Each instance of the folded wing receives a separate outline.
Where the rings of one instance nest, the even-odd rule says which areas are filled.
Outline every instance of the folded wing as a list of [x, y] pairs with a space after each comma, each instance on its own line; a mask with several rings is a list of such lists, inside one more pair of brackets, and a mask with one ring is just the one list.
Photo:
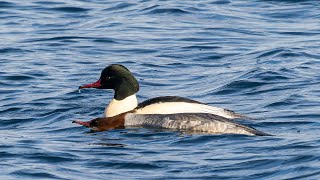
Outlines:
[[223, 117], [217, 115], [205, 113], [188, 113], [166, 114], [140, 114], [128, 113], [125, 118], [125, 126], [137, 126], [144, 127], [163, 128], [179, 130], [188, 131], [193, 131], [210, 133], [215, 134], [234, 134], [257, 135], [259, 136], [270, 135], [260, 131], [248, 126], [243, 125]]

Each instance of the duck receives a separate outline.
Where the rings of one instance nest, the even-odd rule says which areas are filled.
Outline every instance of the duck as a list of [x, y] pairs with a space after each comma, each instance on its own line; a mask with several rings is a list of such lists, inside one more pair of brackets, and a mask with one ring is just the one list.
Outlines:
[[252, 119], [252, 118], [235, 112], [231, 110], [213, 106], [194, 100], [183, 97], [177, 96], [164, 96], [152, 98], [138, 104], [137, 96], [136, 95], [139, 90], [139, 84], [137, 80], [131, 72], [124, 66], [120, 64], [111, 64], [102, 70], [100, 77], [97, 81], [93, 83], [80, 86], [79, 89], [95, 88], [98, 89], [114, 89], [114, 96], [109, 105], [105, 108], [104, 115], [105, 118], [116, 116], [125, 112], [134, 111], [135, 114], [165, 114], [188, 113], [201, 113], [218, 115], [219, 116], [230, 119]]
[[120, 129], [133, 127], [152, 128], [161, 128], [181, 131], [183, 132], [187, 132], [192, 134], [197, 133], [220, 134], [237, 134], [241, 135], [262, 136], [270, 136], [270, 134], [263, 132], [248, 126], [242, 125], [229, 119], [214, 114], [204, 113], [186, 113], [164, 114], [137, 114], [133, 111], [129, 111], [112, 117], [108, 117], [96, 118], [89, 121], [84, 121], [76, 120], [72, 122], [89, 128], [94, 132], [106, 131], [114, 129]]

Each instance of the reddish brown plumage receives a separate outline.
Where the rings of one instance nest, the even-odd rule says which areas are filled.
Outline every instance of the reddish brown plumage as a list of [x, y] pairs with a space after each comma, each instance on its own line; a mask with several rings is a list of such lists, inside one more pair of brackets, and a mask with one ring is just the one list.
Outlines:
[[104, 118], [97, 118], [97, 126], [99, 129], [99, 131], [104, 131], [112, 129], [124, 128], [124, 125], [125, 121], [124, 117], [126, 113], [123, 113], [112, 117]]
[[104, 131], [113, 129], [124, 128], [125, 119], [124, 118], [125, 116], [128, 112], [111, 117], [103, 118], [96, 118], [92, 120], [86, 122], [80, 121], [73, 121], [73, 123], [77, 123], [77, 124], [85, 126], [95, 131]]

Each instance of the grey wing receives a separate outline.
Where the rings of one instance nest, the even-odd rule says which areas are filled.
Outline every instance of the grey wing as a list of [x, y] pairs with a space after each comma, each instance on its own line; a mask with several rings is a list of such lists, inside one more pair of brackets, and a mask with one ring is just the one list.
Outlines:
[[227, 118], [222, 117], [217, 115], [204, 113], [202, 114], [194, 114], [194, 116], [197, 116], [202, 118], [203, 119], [210, 121], [218, 121], [229, 125], [235, 128], [242, 129], [248, 132], [254, 134], [252, 135], [265, 136], [270, 136], [270, 134], [266, 133], [263, 132], [256, 129], [255, 128], [244, 125], [241, 124]]
[[148, 117], [148, 119], [157, 121], [152, 123], [158, 127], [174, 129], [186, 130], [193, 131], [199, 131], [211, 133], [234, 134], [243, 134], [263, 136], [270, 134], [268, 134], [248, 126], [243, 125], [223, 117], [217, 115], [205, 113], [180, 113], [176, 114], [163, 114], [159, 115], [157, 114], [143, 115]]

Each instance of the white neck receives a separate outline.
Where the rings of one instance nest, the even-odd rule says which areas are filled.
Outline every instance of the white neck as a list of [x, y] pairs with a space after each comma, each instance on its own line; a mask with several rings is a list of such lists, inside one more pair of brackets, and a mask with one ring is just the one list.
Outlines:
[[105, 117], [112, 117], [119, 114], [132, 110], [138, 106], [138, 102], [137, 99], [136, 94], [132, 94], [134, 95], [129, 96], [122, 100], [119, 100], [113, 99], [107, 107], [106, 106], [105, 113]]

